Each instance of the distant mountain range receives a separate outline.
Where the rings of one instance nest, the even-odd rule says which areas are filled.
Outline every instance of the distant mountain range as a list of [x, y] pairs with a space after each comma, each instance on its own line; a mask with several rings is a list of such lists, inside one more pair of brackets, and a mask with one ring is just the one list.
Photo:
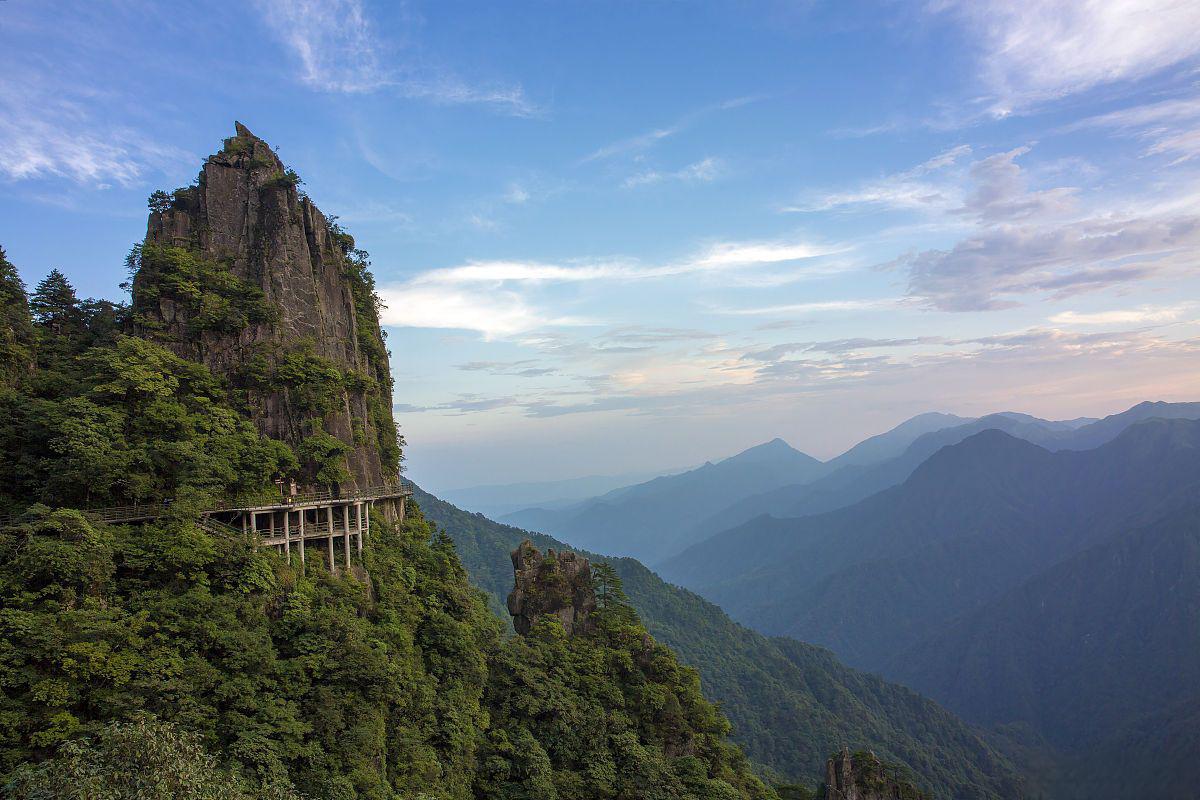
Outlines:
[[[1200, 562], [1200, 403], [1146, 402], [1111, 417], [1053, 422], [1013, 412], [966, 420], [948, 415], [922, 415], [823, 464], [801, 462], [808, 476], [744, 493], [702, 519], [682, 514], [674, 530], [666, 526], [650, 554], [692, 543], [655, 564], [661, 575], [716, 602], [735, 619], [767, 634], [827, 646], [848, 663], [914, 687], [980, 726], [1022, 767], [1033, 793], [1055, 798], [1193, 798], [1200, 776]], [[669, 494], [654, 495], [650, 483], [641, 486], [639, 502], [667, 513]], [[609, 519], [621, 520], [622, 491], [607, 499]], [[728, 475], [737, 469], [738, 457], [716, 464]], [[675, 493], [692, 481], [687, 473], [673, 477]], [[610, 534], [629, 546], [627, 534], [614, 521]], [[603, 531], [588, 532], [603, 551]]]
[[[969, 726], [929, 700], [909, 690], [845, 666], [825, 649], [782, 638], [769, 638], [734, 623], [720, 609], [687, 590], [667, 584], [637, 560], [584, 553], [594, 561], [609, 561], [621, 577], [627, 594], [654, 637], [675, 649], [683, 662], [698, 668], [706, 695], [719, 702], [734, 725], [733, 735], [754, 761], [779, 774], [814, 784], [820, 779], [826, 757], [844, 745], [872, 749], [887, 759], [908, 766], [938, 798], [1012, 798], [1020, 796], [1019, 781], [1010, 763]], [[465, 512], [418, 489], [414, 496], [424, 515], [452, 537], [456, 549], [473, 582], [486, 591], [494, 608], [503, 614], [503, 601], [513, 582], [507, 554], [525, 537], [541, 548], [567, 549], [565, 544], [547, 536], [496, 523], [479, 514]]]
[[453, 489], [437, 489], [441, 497], [461, 508], [494, 518], [531, 508], [559, 509], [585, 501], [593, 497], [657, 477], [658, 473], [636, 473], [619, 475], [598, 475], [559, 480], [480, 485]]
[[1094, 450], [1053, 452], [993, 428], [936, 452], [904, 483], [844, 509], [797, 519], [759, 518], [698, 545], [661, 567], [663, 575], [714, 600], [738, 619], [768, 633], [787, 635], [831, 647], [852, 665], [879, 670], [891, 655], [913, 645], [953, 619], [989, 601], [1055, 563], [1131, 525], [1144, 524], [1190, 501], [1189, 489], [1200, 480], [1200, 461], [1191, 441], [1200, 434], [1200, 423], [1189, 420], [1150, 420], [1133, 426], [1108, 444]]
[[621, 556], [632, 556], [651, 563], [679, 552], [694, 542], [688, 535], [691, 528], [733, 502], [769, 488], [816, 479], [828, 468], [820, 461], [794, 449], [779, 438], [714, 464], [710, 463], [678, 475], [659, 477], [641, 484], [625, 487], [563, 509], [535, 508], [504, 516], [501, 522], [558, 536], [574, 546]]
[[1105, 419], [1080, 418], [1067, 421], [1048, 421], [1024, 414], [1008, 412], [970, 419], [940, 412], [918, 415], [882, 434], [868, 438], [829, 462], [820, 462], [777, 439], [714, 464], [617, 489], [580, 502], [530, 508], [500, 516], [500, 522], [560, 537], [573, 545], [618, 555], [627, 555], [656, 566], [697, 544], [764, 514], [779, 517], [799, 517], [843, 508], [903, 482], [917, 467], [938, 450], [984, 430], [997, 429], [1050, 449], [1088, 449], [1105, 443], [1134, 422], [1155, 417], [1200, 418], [1200, 403], [1145, 402]]

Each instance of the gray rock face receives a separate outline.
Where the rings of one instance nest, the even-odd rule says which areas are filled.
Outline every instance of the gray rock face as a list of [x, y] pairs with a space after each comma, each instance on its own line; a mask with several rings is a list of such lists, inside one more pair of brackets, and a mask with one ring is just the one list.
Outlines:
[[239, 330], [211, 330], [197, 324], [198, 309], [180, 300], [178, 292], [156, 291], [144, 266], [133, 281], [133, 301], [139, 333], [162, 343], [182, 357], [198, 361], [236, 385], [249, 364], [264, 365], [268, 374], [286, 354], [304, 351], [332, 363], [341, 373], [366, 377], [366, 388], [349, 380], [326, 409], [312, 409], [297, 400], [295, 389], [277, 384], [247, 388], [247, 404], [263, 434], [297, 445], [314, 430], [314, 422], [352, 448], [346, 458], [351, 484], [360, 488], [396, 480], [396, 460], [381, 443], [393, 434], [390, 370], [374, 306], [362, 299], [371, 293], [354, 284], [353, 240], [335, 228], [308, 198], [297, 191], [294, 173], [288, 173], [271, 147], [237, 122], [235, 136], [226, 140], [223, 150], [205, 160], [196, 185], [176, 192], [169, 205], [151, 211], [144, 247], [183, 248], [206, 261], [217, 263], [238, 279], [261, 290], [272, 318], [252, 321]]
[[910, 783], [898, 777], [872, 753], [859, 752], [852, 754], [845, 747], [841, 753], [827, 760], [824, 800], [925, 800], [926, 796]]
[[591, 615], [597, 607], [589, 560], [575, 553], [549, 550], [544, 555], [527, 539], [511, 553], [515, 580], [514, 587], [507, 600], [507, 607], [514, 620], [514, 628], [522, 635], [528, 634], [535, 622], [544, 615], [556, 616], [569, 635], [586, 633], [592, 629]]

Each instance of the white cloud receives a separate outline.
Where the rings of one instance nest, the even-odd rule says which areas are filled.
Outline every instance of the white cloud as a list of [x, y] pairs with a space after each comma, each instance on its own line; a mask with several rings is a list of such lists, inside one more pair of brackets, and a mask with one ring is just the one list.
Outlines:
[[0, 176], [15, 181], [52, 177], [67, 179], [81, 185], [103, 189], [114, 183], [128, 188], [143, 185], [151, 173], [197, 161], [195, 157], [179, 148], [158, 144], [144, 133], [122, 126], [111, 126], [92, 115], [87, 90], [74, 91], [70, 86], [50, 86], [31, 75], [14, 75], [0, 84]]
[[732, 308], [713, 308], [714, 313], [737, 316], [772, 316], [799, 315], [826, 312], [843, 312], [879, 309], [899, 306], [902, 301], [895, 299], [886, 299], [882, 300], [851, 300], [817, 301], [754, 307]]
[[630, 153], [639, 153], [648, 149], [665, 139], [672, 137], [685, 130], [700, 119], [712, 114], [738, 108], [763, 99], [759, 96], [754, 95], [735, 98], [710, 105], [689, 113], [670, 125], [653, 129], [640, 134], [619, 140], [599, 148], [581, 158], [579, 164], [606, 159]]
[[663, 172], [651, 170], [637, 173], [627, 178], [621, 185], [625, 188], [632, 188], [672, 181], [688, 183], [703, 182], [710, 182], [717, 178], [723, 170], [723, 164], [717, 159], [709, 157], [686, 166], [678, 170], [669, 172]]
[[1200, 97], [1189, 97], [1144, 104], [1086, 118], [1063, 128], [1064, 132], [1090, 128], [1110, 128], [1120, 134], [1136, 137], [1148, 143], [1144, 155], [1166, 155], [1174, 157], [1173, 163], [1179, 163], [1200, 155]]
[[524, 204], [530, 200], [531, 196], [529, 191], [519, 184], [513, 182], [509, 187], [503, 198], [505, 202], [516, 205]]
[[431, 71], [401, 57], [391, 39], [379, 35], [361, 0], [256, 0], [265, 22], [279, 40], [293, 53], [300, 66], [300, 81], [320, 91], [356, 94], [389, 90], [405, 97], [447, 104], [480, 104], [494, 107], [514, 116], [533, 116], [540, 112], [528, 99], [519, 85], [472, 85], [446, 71]]
[[959, 192], [954, 184], [946, 180], [933, 181], [930, 176], [954, 166], [973, 151], [969, 145], [959, 145], [936, 155], [916, 167], [872, 181], [852, 190], [824, 194], [804, 203], [780, 209], [783, 213], [824, 211], [853, 206], [876, 206], [900, 209], [943, 209], [959, 202]]
[[766, 268], [810, 260], [841, 250], [807, 243], [783, 241], [715, 242], [689, 258], [661, 265], [644, 265], [632, 260], [595, 261], [564, 264], [508, 260], [477, 261], [453, 267], [426, 271], [401, 284], [384, 285], [379, 291], [389, 309], [384, 313], [383, 324], [408, 327], [453, 328], [479, 331], [492, 340], [551, 326], [595, 324], [593, 320], [557, 315], [544, 309], [552, 304], [539, 302], [539, 293], [552, 285], [597, 282], [647, 281], [691, 274], [719, 274]]
[[1180, 263], [1193, 264], [1200, 242], [1200, 216], [1130, 218], [1092, 217], [1055, 226], [1007, 225], [981, 232], [961, 241], [949, 250], [927, 250], [903, 259], [910, 271], [910, 293], [931, 307], [954, 311], [1003, 309], [1017, 305], [1016, 296], [1032, 293], [1046, 293], [1059, 298], [1142, 280]]
[[1141, 306], [1137, 308], [1092, 312], [1065, 311], [1052, 315], [1048, 320], [1054, 325], [1111, 325], [1157, 323], [1173, 322], [1195, 307], [1195, 303], [1186, 303], [1167, 307]]
[[1136, 81], [1176, 65], [1193, 62], [1200, 53], [1200, 4], [1186, 0], [1033, 0], [1017, 3], [1006, 0], [946, 0], [933, 7], [954, 9], [984, 42], [984, 78], [995, 96], [991, 111], [998, 116], [1026, 109], [1038, 103], [1118, 81]]
[[498, 289], [486, 292], [466, 290], [443, 284], [410, 283], [397, 286], [383, 286], [379, 291], [385, 307], [381, 315], [381, 323], [387, 326], [470, 330], [479, 332], [488, 340], [507, 337], [544, 327], [587, 324], [583, 320], [550, 316], [535, 308], [517, 291]]

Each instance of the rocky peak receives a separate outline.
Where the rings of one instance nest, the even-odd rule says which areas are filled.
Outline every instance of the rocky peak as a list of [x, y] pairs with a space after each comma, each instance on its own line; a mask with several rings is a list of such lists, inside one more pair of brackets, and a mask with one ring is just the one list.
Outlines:
[[887, 766], [872, 752], [856, 752], [851, 754], [848, 748], [844, 748], [841, 752], [827, 760], [824, 800], [927, 800], [927, 796], [921, 792], [910, 782], [898, 776], [895, 769]]
[[377, 485], [397, 478], [399, 451], [391, 409], [391, 377], [366, 254], [356, 249], [354, 240], [326, 217], [298, 187], [299, 177], [282, 163], [272, 148], [240, 123], [235, 123], [235, 135], [205, 161], [194, 186], [153, 194], [145, 241], [132, 255], [134, 315], [139, 334], [157, 340], [181, 356], [201, 362], [228, 381], [264, 434], [293, 444], [305, 465], [300, 478], [307, 484]]
[[568, 635], [585, 633], [591, 630], [593, 623], [589, 616], [597, 609], [597, 604], [589, 560], [575, 553], [566, 551], [556, 553], [552, 548], [543, 555], [529, 540], [525, 540], [511, 554], [515, 580], [514, 587], [507, 600], [508, 609], [514, 620], [514, 628], [522, 635], [528, 634], [536, 620], [545, 615], [552, 615], [558, 618]]

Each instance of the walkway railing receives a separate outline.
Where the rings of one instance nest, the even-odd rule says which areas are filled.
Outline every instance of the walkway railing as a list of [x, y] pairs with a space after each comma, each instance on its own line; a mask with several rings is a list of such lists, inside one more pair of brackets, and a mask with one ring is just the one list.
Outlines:
[[[202, 510], [203, 515], [259, 509], [281, 509], [330, 501], [364, 501], [412, 496], [412, 486], [402, 481], [394, 484], [383, 484], [378, 486], [337, 491], [331, 490], [321, 490], [281, 496], [260, 501], [230, 498], [218, 501], [217, 506]], [[78, 509], [83, 513], [97, 520], [110, 523], [129, 522], [153, 519], [166, 515], [172, 504], [171, 498], [157, 502], [107, 507]], [[0, 515], [0, 525], [12, 524], [20, 519], [24, 514]]]

